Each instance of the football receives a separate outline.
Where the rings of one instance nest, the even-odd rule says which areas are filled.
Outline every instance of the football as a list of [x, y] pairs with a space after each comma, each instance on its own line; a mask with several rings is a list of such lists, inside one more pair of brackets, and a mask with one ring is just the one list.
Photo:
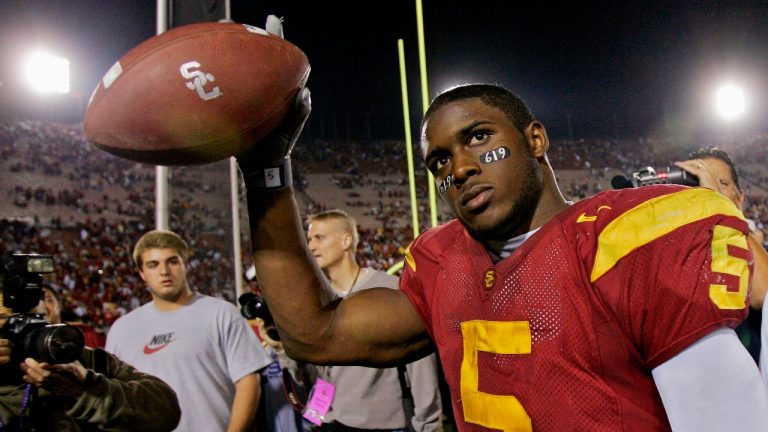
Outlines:
[[186, 25], [168, 31], [142, 42], [119, 59], [104, 76], [93, 93], [85, 113], [83, 124], [85, 136], [93, 145], [117, 156], [138, 162], [159, 165], [188, 165], [209, 163], [232, 156], [246, 149], [275, 129], [290, 109], [299, 90], [305, 85], [310, 69], [306, 56], [298, 47], [260, 28], [236, 23], [215, 22]]

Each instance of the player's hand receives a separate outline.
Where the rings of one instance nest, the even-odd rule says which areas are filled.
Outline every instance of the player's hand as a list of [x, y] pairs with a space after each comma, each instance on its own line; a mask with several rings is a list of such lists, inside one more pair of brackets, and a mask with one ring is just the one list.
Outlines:
[[87, 375], [87, 371], [78, 360], [71, 363], [54, 365], [38, 362], [32, 358], [28, 358], [21, 364], [21, 368], [25, 375], [23, 377], [24, 381], [36, 386], [47, 390], [54, 395], [77, 399], [85, 390], [85, 383]]
[[290, 157], [290, 153], [300, 134], [311, 110], [311, 99], [310, 92], [307, 87], [303, 87], [299, 91], [295, 99], [293, 107], [277, 128], [268, 136], [256, 143], [252, 147], [236, 156], [238, 164], [244, 176], [248, 176], [263, 168], [277, 166]]
[[7, 339], [0, 339], [0, 365], [5, 364], [9, 362], [11, 358], [11, 350], [12, 346], [11, 342]]
[[680, 162], [675, 162], [674, 165], [697, 177], [699, 181], [700, 186], [709, 188], [721, 193], [722, 192], [719, 178], [712, 168], [703, 159], [693, 159]]

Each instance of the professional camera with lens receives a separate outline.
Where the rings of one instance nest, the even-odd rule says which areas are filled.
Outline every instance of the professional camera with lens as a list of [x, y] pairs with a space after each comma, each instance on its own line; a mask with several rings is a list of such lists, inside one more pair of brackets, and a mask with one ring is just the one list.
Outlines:
[[241, 314], [247, 319], [252, 319], [259, 318], [263, 320], [267, 334], [272, 340], [279, 341], [280, 337], [275, 325], [274, 320], [264, 299], [253, 293], [244, 293], [239, 297], [238, 301], [241, 306]]
[[631, 180], [621, 175], [617, 175], [612, 179], [611, 184], [614, 189], [633, 188], [650, 185], [659, 184], [676, 184], [690, 186], [699, 186], [699, 181], [697, 177], [678, 167], [669, 167], [665, 171], [657, 170], [652, 167], [645, 167], [632, 174]]
[[27, 312], [38, 305], [43, 294], [42, 289], [43, 273], [50, 273], [54, 271], [53, 260], [50, 255], [26, 254], [15, 254], [1, 266], [3, 305], [17, 313], [12, 314], [0, 329], [0, 338], [7, 339], [13, 343], [13, 359], [21, 359], [30, 357], [40, 361], [54, 364], [69, 363], [79, 358], [86, 342], [83, 333], [76, 327], [63, 324], [49, 324], [42, 314]]

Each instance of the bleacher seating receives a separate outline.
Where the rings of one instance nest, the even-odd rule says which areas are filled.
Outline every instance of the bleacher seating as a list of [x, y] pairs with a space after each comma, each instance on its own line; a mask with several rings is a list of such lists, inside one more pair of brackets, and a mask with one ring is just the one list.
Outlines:
[[[58, 269], [47, 281], [64, 291], [64, 309], [105, 329], [118, 316], [150, 298], [132, 266], [130, 255], [133, 244], [140, 235], [154, 225], [154, 167], [126, 161], [96, 149], [84, 141], [80, 125], [34, 121], [0, 122], [0, 256], [15, 252], [52, 253], [56, 258]], [[360, 263], [385, 270], [402, 259], [403, 248], [412, 240], [410, 197], [403, 143], [389, 141], [370, 143], [301, 142], [294, 152], [299, 208], [305, 214], [331, 208], [343, 208], [357, 219], [361, 227]], [[757, 220], [762, 229], [768, 224], [768, 177], [762, 169], [768, 157], [768, 136], [680, 144], [644, 138], [620, 140], [553, 140], [548, 154], [565, 197], [576, 201], [610, 188], [613, 175], [626, 175], [644, 166], [667, 167], [671, 161], [684, 159], [689, 150], [701, 145], [719, 145], [735, 159], [747, 197], [746, 216]], [[170, 168], [170, 227], [190, 241], [196, 254], [190, 262], [192, 287], [208, 294], [234, 300], [229, 180], [229, 164], [224, 161], [208, 165]], [[419, 153], [415, 150], [420, 231], [429, 225], [426, 177]], [[247, 212], [241, 193], [240, 212], [244, 268], [249, 264]], [[439, 220], [446, 221], [451, 215], [438, 197]]]

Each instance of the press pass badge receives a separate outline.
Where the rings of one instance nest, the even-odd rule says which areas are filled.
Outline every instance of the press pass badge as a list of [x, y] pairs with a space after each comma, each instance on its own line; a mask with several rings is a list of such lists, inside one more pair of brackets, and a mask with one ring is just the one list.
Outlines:
[[310, 394], [309, 399], [303, 413], [303, 417], [318, 426], [321, 426], [331, 406], [335, 392], [335, 386], [325, 380], [318, 378]]

